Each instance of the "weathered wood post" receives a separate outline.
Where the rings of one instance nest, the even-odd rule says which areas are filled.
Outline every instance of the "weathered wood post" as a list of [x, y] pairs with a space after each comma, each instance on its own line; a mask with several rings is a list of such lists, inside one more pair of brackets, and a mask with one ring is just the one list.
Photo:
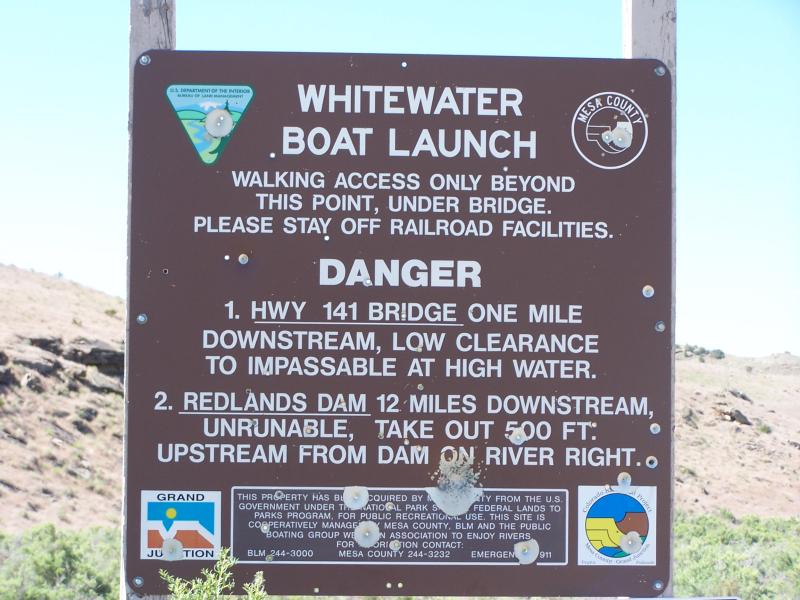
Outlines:
[[[176, 31], [176, 0], [131, 0], [130, 7], [129, 56], [129, 108], [128, 119], [129, 141], [128, 198], [128, 214], [130, 214], [131, 190], [131, 146], [130, 146], [133, 109], [133, 77], [135, 66], [141, 54], [149, 49], [175, 49]], [[128, 585], [125, 578], [126, 541], [127, 500], [125, 496], [127, 467], [127, 442], [128, 428], [126, 411], [126, 421], [124, 426], [123, 491], [121, 541], [120, 599], [136, 597], [135, 593]], [[127, 353], [126, 351], [125, 380], [126, 387], [125, 400], [129, 400], [127, 385]], [[126, 323], [126, 349], [128, 345], [130, 322]], [[126, 296], [130, 297], [130, 289]], [[130, 248], [130, 238], [127, 246]]]
[[[623, 57], [628, 58], [652, 58], [660, 60], [667, 66], [671, 77], [672, 91], [671, 97], [672, 117], [672, 257], [671, 323], [675, 323], [675, 243], [676, 137], [676, 0], [622, 0], [623, 38]], [[674, 570], [670, 564], [670, 581], [663, 593], [667, 596], [672, 596], [673, 590], [672, 579]], [[674, 508], [674, 445], [673, 447], [671, 503]], [[671, 393], [674, 407], [674, 359], [671, 368]], [[673, 326], [671, 343], [674, 347], [675, 341]]]
[[130, 48], [129, 58], [130, 72], [129, 102], [132, 102], [132, 89], [134, 66], [141, 53], [150, 49], [175, 49], [176, 23], [175, 0], [131, 0], [129, 50]]

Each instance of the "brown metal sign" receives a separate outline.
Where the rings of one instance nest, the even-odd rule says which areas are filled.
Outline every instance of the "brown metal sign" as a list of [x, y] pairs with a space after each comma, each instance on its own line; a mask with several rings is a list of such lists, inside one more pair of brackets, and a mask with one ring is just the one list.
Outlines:
[[670, 563], [671, 463], [671, 139], [669, 74], [658, 61], [323, 54], [152, 52], [138, 60], [134, 92], [127, 401], [126, 582], [137, 594], [164, 592], [158, 570], [193, 577], [229, 546], [240, 585], [262, 569], [272, 594], [371, 595], [658, 595], [668, 582]]

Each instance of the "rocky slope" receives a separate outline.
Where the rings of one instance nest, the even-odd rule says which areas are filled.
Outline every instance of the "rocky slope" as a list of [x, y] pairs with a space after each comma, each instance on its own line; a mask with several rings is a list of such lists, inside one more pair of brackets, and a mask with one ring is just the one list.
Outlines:
[[64, 280], [0, 265], [0, 504], [0, 531], [17, 531], [41, 522], [54, 522], [74, 527], [117, 523], [120, 510], [123, 415], [122, 379], [124, 360], [122, 341], [124, 333], [124, 308], [123, 301]]
[[735, 515], [754, 514], [765, 516], [800, 516], [800, 358], [787, 353], [761, 358], [726, 357], [718, 359], [684, 348], [677, 348], [676, 355], [675, 453], [675, 491], [677, 508], [692, 512], [702, 512], [721, 508], [729, 510]]
[[[64, 280], [0, 265], [0, 504], [0, 531], [19, 531], [39, 522], [54, 522], [70, 527], [117, 523], [120, 510], [123, 415], [122, 386], [124, 314], [123, 301]], [[800, 358], [786, 354], [754, 359], [726, 356], [695, 347], [676, 348], [675, 471], [676, 507], [693, 513], [725, 508], [737, 515], [750, 514], [788, 516], [800, 515]]]

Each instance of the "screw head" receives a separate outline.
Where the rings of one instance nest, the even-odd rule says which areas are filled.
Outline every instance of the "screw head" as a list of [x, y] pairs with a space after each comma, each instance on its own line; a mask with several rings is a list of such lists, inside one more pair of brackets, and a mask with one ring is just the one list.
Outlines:
[[143, 55], [139, 58], [139, 63], [144, 66], [148, 66], [151, 62], [151, 58], [147, 54]]
[[243, 253], [239, 255], [238, 260], [239, 264], [244, 265], [246, 265], [249, 261], [249, 257], [247, 254]]
[[660, 424], [656, 423], [652, 423], [649, 428], [651, 433], [655, 435], [655, 434], [659, 434], [661, 430], [661, 428]]
[[140, 314], [136, 316], [136, 322], [140, 325], [144, 325], [148, 322], [148, 318], [147, 314], [143, 313]]
[[144, 584], [144, 578], [140, 576], [137, 576], [133, 577], [132, 582], [135, 587], [142, 587]]
[[665, 75], [666, 73], [666, 69], [663, 65], [658, 65], [654, 70], [655, 74], [660, 77]]
[[663, 590], [664, 588], [664, 582], [660, 580], [655, 580], [652, 586], [654, 590], [659, 591]]
[[648, 468], [653, 469], [657, 467], [658, 465], [658, 461], [656, 457], [654, 456], [648, 456], [646, 459], [645, 463]]
[[663, 332], [666, 330], [666, 326], [664, 322], [662, 321], [657, 321], [655, 324], [655, 330], [658, 332]]
[[642, 295], [646, 298], [651, 298], [654, 296], [655, 292], [653, 286], [649, 285], [645, 285], [642, 289]]

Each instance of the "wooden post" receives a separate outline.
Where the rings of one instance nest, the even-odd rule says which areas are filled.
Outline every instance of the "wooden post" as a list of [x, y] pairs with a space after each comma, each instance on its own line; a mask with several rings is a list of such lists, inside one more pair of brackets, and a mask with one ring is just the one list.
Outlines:
[[[675, 261], [676, 252], [675, 239], [675, 205], [676, 179], [675, 175], [676, 141], [676, 0], [622, 0], [623, 36], [623, 57], [628, 58], [652, 58], [660, 60], [666, 65], [671, 76], [672, 88], [671, 98], [672, 114], [672, 239], [671, 260], [672, 278], [670, 327], [672, 348], [675, 344], [675, 281], [676, 270]], [[670, 523], [674, 518], [674, 449], [673, 447], [670, 499], [670, 503], [673, 508]], [[670, 580], [662, 593], [666, 596], [673, 596], [673, 564], [670, 564]], [[671, 367], [671, 395], [674, 407], [675, 387], [674, 353], [671, 353], [673, 360]], [[673, 541], [672, 530], [670, 533], [671, 557]], [[673, 427], [670, 427], [670, 435], [674, 435]], [[670, 420], [674, 424], [674, 413]]]
[[134, 66], [140, 55], [147, 50], [154, 49], [175, 49], [176, 29], [176, 23], [175, 0], [131, 0], [129, 48], [130, 79], [129, 98], [132, 104], [133, 78]]
[[674, 133], [676, 98], [676, 0], [622, 0], [623, 36], [623, 58], [652, 58], [660, 60], [666, 65], [672, 76], [673, 143], [674, 150]]
[[[131, 0], [130, 7], [129, 64], [129, 107], [128, 120], [129, 142], [128, 197], [128, 212], [130, 216], [131, 192], [131, 132], [133, 113], [133, 76], [135, 67], [140, 55], [148, 50], [155, 49], [175, 49], [176, 31], [176, 0]], [[120, 599], [140, 598], [126, 581], [125, 563], [126, 557], [126, 538], [127, 504], [126, 491], [128, 426], [126, 410], [124, 429], [123, 484], [123, 497], [121, 521], [121, 557], [120, 580]], [[125, 394], [126, 408], [129, 397], [127, 388], [128, 358], [126, 351], [125, 364]], [[126, 348], [129, 347], [130, 312], [126, 328]], [[130, 227], [128, 233], [128, 254], [130, 257]], [[127, 299], [130, 299], [130, 289], [127, 288]], [[150, 596], [152, 600], [158, 598]]]

